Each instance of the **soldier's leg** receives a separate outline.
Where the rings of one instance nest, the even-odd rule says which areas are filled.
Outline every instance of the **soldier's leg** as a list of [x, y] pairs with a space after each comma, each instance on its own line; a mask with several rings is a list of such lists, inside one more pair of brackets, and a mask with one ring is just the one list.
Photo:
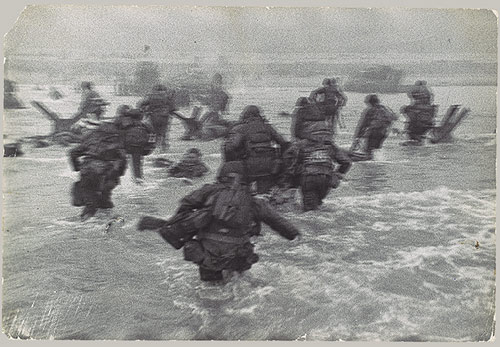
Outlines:
[[308, 211], [317, 209], [319, 205], [319, 198], [317, 188], [315, 183], [314, 176], [306, 176], [302, 179], [301, 186], [303, 209], [304, 211]]
[[138, 179], [142, 179], [143, 178], [142, 171], [142, 150], [140, 149], [134, 149], [131, 154], [132, 158], [132, 162], [134, 178]]
[[93, 175], [90, 173], [82, 173], [80, 183], [81, 187], [82, 199], [85, 206], [81, 214], [82, 219], [86, 219], [94, 216], [97, 211], [98, 206], [100, 201], [99, 189], [100, 183], [100, 177], [97, 175]]

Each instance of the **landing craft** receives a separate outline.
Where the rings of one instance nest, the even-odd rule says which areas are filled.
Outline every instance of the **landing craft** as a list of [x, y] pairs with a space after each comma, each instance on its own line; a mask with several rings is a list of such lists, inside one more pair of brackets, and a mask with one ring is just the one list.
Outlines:
[[402, 70], [394, 69], [389, 66], [380, 65], [378, 66], [371, 67], [366, 70], [359, 71], [348, 77], [347, 81], [343, 84], [343, 88], [345, 91], [370, 94], [368, 93], [405, 93], [409, 90], [409, 86], [401, 84], [404, 74]]

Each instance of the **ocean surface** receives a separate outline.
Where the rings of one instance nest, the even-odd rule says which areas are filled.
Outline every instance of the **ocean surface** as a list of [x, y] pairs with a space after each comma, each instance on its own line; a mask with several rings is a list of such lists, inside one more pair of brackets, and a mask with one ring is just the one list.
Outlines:
[[[188, 147], [199, 147], [211, 173], [190, 183], [166, 177], [166, 169], [151, 166], [157, 152], [145, 158], [145, 184], [133, 184], [130, 167], [113, 193], [114, 208], [82, 223], [78, 220], [81, 209], [70, 205], [70, 188], [79, 175], [71, 170], [67, 154], [70, 147], [53, 146], [39, 149], [25, 143], [23, 157], [3, 158], [3, 275], [2, 330], [8, 337], [36, 339], [205, 340], [477, 341], [490, 339], [494, 335], [496, 263], [496, 172], [496, 87], [433, 87], [440, 120], [449, 105], [460, 104], [472, 111], [454, 133], [453, 143], [412, 147], [399, 146], [404, 138], [393, 133], [373, 161], [355, 163], [338, 189], [331, 191], [320, 210], [302, 213], [299, 192], [294, 203], [281, 207], [279, 211], [303, 231], [300, 239], [288, 242], [265, 225], [262, 235], [254, 240], [260, 261], [244, 274], [232, 277], [222, 289], [201, 284], [195, 264], [184, 261], [182, 252], [174, 249], [153, 232], [137, 232], [136, 225], [140, 216], [151, 215], [166, 218], [174, 213], [181, 198], [192, 190], [213, 181], [220, 162], [220, 142], [181, 142], [182, 124], [174, 120], [167, 158], [177, 162]], [[227, 89], [232, 96], [229, 119], [236, 119], [244, 106], [255, 103], [278, 130], [289, 138], [290, 118], [279, 113], [292, 111], [296, 99], [319, 86], [322, 77], [278, 82], [261, 80], [251, 84], [236, 82]], [[68, 86], [58, 86], [66, 97], [55, 102], [48, 97], [48, 86], [20, 85], [19, 97], [30, 108], [4, 111], [3, 129], [5, 144], [29, 136], [49, 134], [52, 123], [28, 104], [32, 100], [42, 101], [66, 118], [75, 112], [81, 96]], [[345, 126], [339, 133], [336, 144], [349, 149], [357, 122], [364, 107], [364, 94], [347, 93], [349, 100], [342, 113]], [[113, 96], [112, 87], [97, 86], [97, 90], [110, 102], [106, 116], [112, 116], [120, 104], [135, 105], [139, 98]], [[381, 102], [397, 112], [409, 101], [405, 94], [380, 95]], [[394, 127], [403, 129], [405, 118], [401, 115]]]

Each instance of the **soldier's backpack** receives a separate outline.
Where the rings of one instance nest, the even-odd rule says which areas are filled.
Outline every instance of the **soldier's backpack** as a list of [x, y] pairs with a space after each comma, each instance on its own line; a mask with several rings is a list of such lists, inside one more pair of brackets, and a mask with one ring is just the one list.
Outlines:
[[130, 153], [136, 148], [143, 148], [142, 155], [149, 155], [153, 150], [155, 146], [156, 138], [155, 134], [152, 129], [146, 124], [142, 122], [126, 129], [124, 137], [125, 148], [128, 153]]
[[319, 174], [332, 175], [334, 167], [333, 161], [330, 155], [329, 151], [329, 147], [326, 145], [320, 145], [315, 147], [311, 149], [313, 150], [308, 150], [304, 158], [302, 168], [303, 166], [302, 173], [307, 175], [312, 174]]
[[373, 110], [372, 120], [369, 126], [373, 129], [379, 129], [383, 128], [384, 129], [389, 127], [395, 119], [395, 116], [392, 114], [393, 113], [383, 106], [378, 105], [380, 106], [376, 106]]
[[115, 150], [121, 148], [122, 144], [120, 139], [120, 135], [118, 131], [113, 124], [103, 123], [97, 128], [88, 133], [82, 140], [82, 144], [88, 148], [88, 154], [96, 158], [106, 159], [107, 153]]
[[224, 188], [215, 198], [213, 203], [212, 214], [213, 218], [230, 228], [244, 228], [250, 226], [253, 219], [252, 208], [252, 196], [247, 187], [241, 184], [240, 180], [240, 176], [236, 174], [232, 175], [230, 174], [234, 179], [233, 183], [228, 187]]

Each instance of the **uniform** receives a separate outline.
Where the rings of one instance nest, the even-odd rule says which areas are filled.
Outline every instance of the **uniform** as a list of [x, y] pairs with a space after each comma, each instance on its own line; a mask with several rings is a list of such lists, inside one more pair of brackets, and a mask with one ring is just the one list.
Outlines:
[[143, 178], [142, 166], [143, 156], [150, 154], [154, 147], [155, 143], [155, 136], [152, 127], [148, 124], [142, 121], [143, 114], [137, 109], [129, 109], [120, 114], [116, 121], [121, 131], [122, 135], [123, 145], [126, 151], [132, 157], [133, 176], [138, 184]]
[[[241, 122], [232, 127], [224, 144], [224, 153], [226, 161], [237, 160], [243, 160], [247, 170], [250, 181], [257, 183], [257, 193], [266, 193], [274, 184], [280, 169], [280, 162], [281, 152], [288, 146], [288, 142], [269, 124], [261, 117], [258, 107], [252, 105], [246, 107], [243, 113]], [[275, 145], [279, 145], [279, 151]]]
[[94, 114], [97, 120], [100, 120], [101, 116], [104, 112], [103, 106], [107, 104], [102, 98], [96, 91], [92, 89], [92, 84], [89, 82], [82, 82], [82, 97], [78, 112], [78, 114], [83, 114], [84, 116], [88, 114]]
[[318, 108], [317, 104], [309, 102], [308, 98], [302, 97], [297, 100], [295, 109], [292, 114], [291, 130], [291, 134], [292, 140], [297, 139], [301, 139], [305, 138], [305, 129], [312, 123], [317, 122], [321, 122], [326, 123], [326, 118], [324, 114]]
[[354, 135], [356, 143], [360, 140], [358, 139], [362, 137], [367, 138], [365, 152], [371, 157], [373, 150], [381, 148], [388, 135], [392, 123], [397, 120], [397, 116], [390, 110], [384, 106], [380, 105], [378, 97], [373, 94], [366, 97], [365, 101], [369, 107], [363, 112]]
[[200, 279], [204, 281], [219, 281], [223, 279], [222, 270], [243, 272], [247, 270], [258, 261], [258, 256], [254, 252], [254, 247], [249, 238], [258, 232], [261, 222], [267, 224], [285, 238], [292, 240], [299, 234], [299, 230], [276, 212], [263, 200], [254, 198], [251, 194], [245, 178], [245, 168], [241, 162], [226, 162], [222, 166], [218, 176], [218, 183], [206, 185], [183, 198], [176, 214], [186, 214], [190, 215], [195, 211], [208, 209], [210, 216], [207, 224], [200, 226], [199, 230], [194, 238], [186, 242], [184, 246], [184, 255], [186, 260], [192, 261], [199, 265]]
[[339, 109], [345, 105], [347, 101], [347, 97], [345, 95], [335, 83], [333, 83], [332, 79], [325, 79], [323, 82], [323, 87], [317, 89], [310, 93], [310, 99], [317, 104], [320, 111], [324, 116], [329, 125], [331, 130], [334, 135], [335, 131], [336, 124], [338, 120], [339, 114]]
[[138, 103], [137, 107], [143, 112], [149, 114], [149, 118], [154, 131], [156, 135], [156, 141], [161, 147], [162, 151], [167, 151], [167, 140], [171, 116], [172, 112], [176, 111], [175, 101], [172, 94], [167, 91], [166, 87], [159, 85], [154, 87], [153, 92], [149, 94], [146, 98]]
[[123, 175], [126, 169], [126, 158], [120, 135], [120, 131], [114, 124], [104, 123], [98, 128], [86, 136], [83, 140], [81, 144], [70, 151], [70, 155], [72, 166], [75, 171], [80, 171], [80, 179], [73, 191], [80, 197], [74, 197], [74, 201], [81, 200], [81, 204], [74, 204], [85, 206], [81, 216], [85, 219], [94, 215], [98, 208], [109, 208], [113, 207], [111, 200], [111, 192], [119, 183], [119, 177]]
[[[282, 180], [285, 186], [292, 187], [300, 186], [303, 200], [303, 211], [314, 210], [318, 208], [332, 187], [337, 187], [340, 180], [350, 168], [353, 163], [346, 152], [331, 142], [331, 133], [328, 127], [324, 124], [317, 123], [315, 128], [311, 128], [310, 139], [305, 139], [294, 142], [290, 148], [285, 152], [284, 157], [285, 168]], [[338, 168], [335, 168], [335, 163], [339, 163]]]
[[424, 138], [427, 132], [434, 127], [435, 123], [435, 118], [437, 110], [437, 105], [414, 104], [412, 105], [405, 106], [400, 110], [408, 119], [406, 126], [406, 131], [410, 140], [414, 141], [420, 144], [423, 143]]

